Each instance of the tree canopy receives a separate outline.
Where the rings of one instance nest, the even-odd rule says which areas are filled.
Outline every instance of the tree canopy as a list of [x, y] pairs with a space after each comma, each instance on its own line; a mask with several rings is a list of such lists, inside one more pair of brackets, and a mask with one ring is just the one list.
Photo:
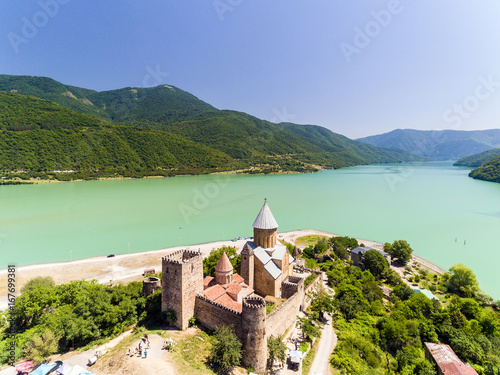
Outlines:
[[368, 270], [378, 279], [383, 278], [389, 269], [389, 264], [387, 260], [379, 251], [373, 249], [367, 251], [363, 253], [363, 263]]
[[468, 297], [474, 297], [479, 290], [479, 284], [477, 280], [475, 275], [471, 269], [462, 264], [456, 264], [451, 266], [449, 270], [451, 274], [450, 278], [447, 285], [449, 290], [456, 293], [462, 294]]
[[240, 363], [242, 355], [242, 344], [237, 337], [228, 326], [221, 326], [216, 328], [214, 336], [215, 339], [210, 354], [210, 360], [222, 373], [228, 373], [232, 368]]
[[384, 246], [384, 251], [390, 254], [392, 259], [397, 259], [402, 262], [405, 263], [411, 260], [413, 250], [410, 246], [407, 241], [403, 240], [395, 240], [392, 245], [387, 242]]

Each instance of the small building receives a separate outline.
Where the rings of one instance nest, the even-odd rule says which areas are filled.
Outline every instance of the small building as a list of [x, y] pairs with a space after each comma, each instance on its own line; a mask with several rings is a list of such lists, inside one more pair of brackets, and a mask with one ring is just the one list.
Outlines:
[[353, 262], [354, 265], [359, 267], [364, 270], [363, 255], [366, 251], [371, 250], [375, 250], [381, 253], [387, 260], [389, 264], [391, 263], [391, 259], [390, 254], [382, 250], [374, 249], [370, 247], [358, 247], [356, 248], [351, 250], [350, 254], [350, 258]]
[[428, 361], [437, 365], [437, 371], [438, 375], [478, 375], [476, 371], [468, 364], [464, 364], [453, 351], [449, 345], [430, 343], [425, 343], [425, 357]]
[[439, 300], [439, 298], [434, 295], [433, 294], [432, 292], [426, 289], [414, 289], [412, 290], [416, 293], [421, 293], [425, 295], [429, 300], [435, 299]]

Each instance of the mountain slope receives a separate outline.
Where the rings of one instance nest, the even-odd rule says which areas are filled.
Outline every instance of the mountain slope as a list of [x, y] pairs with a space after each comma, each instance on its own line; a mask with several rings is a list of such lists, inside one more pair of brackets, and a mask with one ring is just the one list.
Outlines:
[[108, 113], [96, 107], [87, 97], [96, 91], [65, 85], [50, 78], [44, 77], [0, 75], [0, 91], [4, 91], [18, 93], [24, 95], [29, 95], [44, 99], [49, 100], [64, 106], [76, 112], [93, 115], [102, 119], [110, 120]]
[[388, 149], [399, 149], [427, 158], [437, 160], [456, 160], [463, 157], [479, 153], [496, 147], [500, 147], [500, 129], [496, 129], [477, 131], [457, 131], [453, 130], [431, 131], [425, 131], [409, 129], [398, 129], [391, 132], [358, 139], [358, 141], [369, 144]]
[[454, 165], [459, 166], [478, 167], [494, 158], [495, 157], [500, 156], [500, 148], [496, 148], [484, 152], [466, 157], [459, 160], [454, 163]]
[[473, 170], [469, 174], [469, 176], [475, 179], [479, 179], [481, 180], [500, 183], [500, 156], [498, 156], [485, 163], [479, 167]]
[[139, 176], [148, 175], [169, 175], [183, 173], [198, 173], [229, 168], [232, 159], [225, 154], [187, 140], [172, 134], [112, 124], [88, 115], [77, 113], [55, 103], [37, 98], [13, 93], [0, 92], [0, 170], [6, 172], [22, 170], [32, 173], [52, 173], [57, 170], [73, 170], [80, 173], [79, 177], [111, 175]]
[[217, 109], [188, 93], [173, 86], [163, 85], [151, 88], [129, 88], [100, 92], [64, 85], [48, 78], [32, 77], [0, 76], [0, 90], [15, 90], [54, 101], [78, 112], [89, 114], [123, 125], [135, 126], [165, 132], [174, 133], [190, 140], [223, 152], [234, 158], [241, 159], [250, 164], [275, 164], [286, 158], [287, 162], [315, 164], [328, 168], [335, 168], [363, 164], [405, 161], [415, 159], [406, 153], [385, 150], [356, 142], [318, 126], [307, 126], [292, 124], [276, 124], [256, 118], [244, 113]]

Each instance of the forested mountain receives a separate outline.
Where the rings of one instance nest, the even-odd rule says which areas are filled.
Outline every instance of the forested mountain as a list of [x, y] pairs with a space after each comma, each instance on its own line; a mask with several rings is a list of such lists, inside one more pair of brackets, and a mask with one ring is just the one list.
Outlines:
[[120, 175], [136, 177], [147, 175], [171, 175], [187, 173], [201, 173], [210, 171], [232, 169], [232, 158], [225, 154], [188, 140], [173, 134], [127, 126], [116, 125], [89, 115], [77, 113], [55, 103], [37, 98], [13, 93], [0, 92], [0, 172], [27, 171], [33, 176], [48, 178], [47, 173], [54, 175], [54, 171], [65, 171], [72, 170], [79, 173], [72, 177], [81, 178]]
[[[99, 92], [62, 84], [49, 78], [37, 77], [0, 75], [0, 90], [35, 96], [52, 101], [80, 113], [90, 115], [122, 125], [146, 128], [150, 130], [178, 134], [177, 140], [186, 139], [222, 152], [227, 156], [239, 160], [240, 166], [247, 167], [254, 165], [267, 166], [265, 171], [294, 170], [309, 170], [314, 165], [329, 168], [337, 168], [362, 164], [408, 161], [415, 160], [415, 156], [399, 151], [390, 151], [357, 142], [318, 126], [307, 126], [292, 124], [276, 124], [256, 118], [245, 113], [217, 109], [186, 92], [173, 86], [165, 85], [149, 88], [128, 88]], [[6, 126], [26, 125], [29, 121], [23, 118], [24, 123], [4, 122]], [[125, 130], [118, 126], [120, 132]]]
[[500, 148], [496, 148], [484, 152], [466, 157], [459, 160], [454, 163], [454, 165], [459, 166], [478, 167], [494, 158], [495, 157], [500, 155]]
[[473, 170], [468, 175], [473, 178], [487, 181], [500, 183], [500, 156], [497, 156]]
[[398, 129], [387, 133], [358, 139], [358, 141], [369, 144], [388, 149], [399, 149], [433, 160], [456, 160], [466, 156], [480, 153], [496, 147], [500, 147], [500, 129], [496, 129], [475, 131], [457, 131], [453, 130], [431, 131], [427, 131], [408, 129]]

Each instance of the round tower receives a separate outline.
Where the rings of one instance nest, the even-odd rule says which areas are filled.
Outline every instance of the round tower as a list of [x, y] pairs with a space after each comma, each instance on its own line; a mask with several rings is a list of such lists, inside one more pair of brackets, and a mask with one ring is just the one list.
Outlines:
[[157, 289], [161, 289], [161, 281], [159, 278], [155, 277], [148, 277], [143, 280], [143, 296], [146, 297], [154, 293]]
[[245, 366], [252, 366], [257, 373], [264, 373], [266, 369], [267, 355], [267, 344], [265, 335], [266, 327], [266, 304], [263, 298], [257, 296], [253, 297], [248, 297], [243, 300], [242, 307], [242, 326], [244, 355], [242, 359]]
[[254, 244], [256, 247], [260, 246], [264, 248], [272, 248], [276, 246], [277, 238], [277, 232], [278, 224], [275, 219], [267, 203], [267, 199], [265, 202], [253, 224], [254, 232]]
[[232, 282], [233, 267], [226, 253], [223, 252], [221, 257], [215, 268], [215, 279], [218, 284], [228, 284]]

